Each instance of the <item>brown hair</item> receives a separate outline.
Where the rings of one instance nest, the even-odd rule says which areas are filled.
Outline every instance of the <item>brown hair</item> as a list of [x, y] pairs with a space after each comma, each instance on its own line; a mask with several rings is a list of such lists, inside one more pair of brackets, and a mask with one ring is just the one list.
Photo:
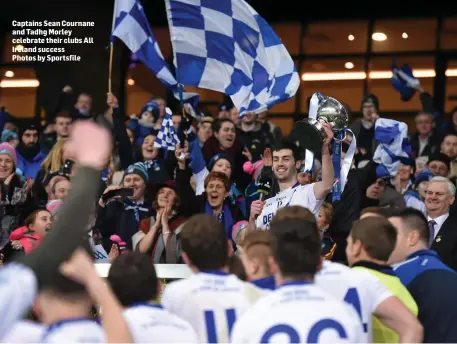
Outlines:
[[300, 206], [288, 206], [290, 207], [285, 207], [278, 210], [272, 220], [271, 225], [281, 221], [290, 220], [306, 220], [311, 222], [316, 223], [316, 219], [312, 212], [308, 209]]
[[263, 273], [269, 274], [268, 257], [272, 255], [271, 250], [271, 236], [269, 231], [256, 231], [247, 233], [240, 245], [242, 249], [244, 254], [250, 259], [257, 259], [262, 267]]
[[218, 180], [222, 181], [225, 187], [226, 191], [229, 191], [230, 189], [230, 185], [228, 177], [223, 173], [221, 172], [215, 172], [213, 171], [209, 173], [205, 179], [204, 184], [204, 188], [206, 189], [209, 183], [214, 180]]
[[354, 222], [351, 232], [351, 237], [353, 242], [360, 241], [364, 249], [371, 258], [386, 262], [389, 258], [395, 247], [397, 239], [397, 231], [389, 221], [383, 217], [369, 217]]
[[170, 186], [165, 185], [161, 187], [160, 187], [156, 194], [153, 203], [152, 201], [152, 206], [156, 211], [159, 209], [158, 204], [158, 197], [162, 189], [168, 188], [169, 189], [173, 190], [175, 193], [175, 201], [173, 205], [172, 210], [176, 211], [177, 212], [179, 211], [180, 203], [180, 198], [177, 192], [174, 188]]
[[327, 224], [331, 224], [333, 217], [333, 212], [334, 210], [333, 205], [327, 202], [323, 202], [321, 206], [321, 210], [323, 211], [324, 215], [327, 219]]
[[58, 115], [55, 116], [55, 120], [56, 119], [60, 117], [61, 118], [67, 118], [72, 119], [72, 117], [69, 113], [65, 111], [62, 111], [56, 114]]
[[52, 215], [52, 213], [48, 210], [44, 208], [42, 209], [38, 209], [33, 212], [25, 219], [25, 223], [24, 223], [26, 227], [28, 227], [35, 222], [38, 215], [41, 211], [47, 212]]
[[227, 236], [224, 227], [218, 221], [216, 217], [205, 214], [197, 214], [192, 217], [184, 224], [180, 235], [182, 250], [188, 257], [194, 266], [200, 270], [218, 270], [227, 265], [228, 259], [228, 245]]

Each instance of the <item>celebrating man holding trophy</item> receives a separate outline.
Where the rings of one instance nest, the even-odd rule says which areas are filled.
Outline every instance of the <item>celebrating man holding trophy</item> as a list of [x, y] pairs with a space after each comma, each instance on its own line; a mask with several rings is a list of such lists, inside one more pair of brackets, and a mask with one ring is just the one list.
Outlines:
[[[279, 146], [275, 147], [273, 151], [273, 172], [278, 182], [280, 191], [277, 195], [264, 201], [254, 201], [251, 206], [251, 213], [248, 230], [261, 229], [268, 229], [271, 221], [277, 210], [284, 207], [298, 205], [309, 209], [317, 217], [321, 204], [334, 186], [336, 178], [339, 183], [339, 173], [335, 174], [334, 166], [332, 160], [330, 145], [334, 138], [334, 133], [339, 137], [337, 142], [341, 143], [348, 123], [348, 113], [342, 104], [333, 98], [321, 96], [315, 116], [310, 113], [310, 118], [297, 122], [291, 134], [291, 139], [284, 139]], [[297, 179], [297, 172], [300, 167], [302, 158], [301, 151], [322, 152], [322, 181], [306, 185], [300, 185]], [[338, 148], [341, 153], [340, 144]]]

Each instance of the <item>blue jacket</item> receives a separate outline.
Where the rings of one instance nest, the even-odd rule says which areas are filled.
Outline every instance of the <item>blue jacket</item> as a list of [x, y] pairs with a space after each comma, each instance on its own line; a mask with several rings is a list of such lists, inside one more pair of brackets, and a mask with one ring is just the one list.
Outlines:
[[31, 161], [27, 160], [23, 157], [16, 151], [18, 160], [17, 168], [16, 169], [16, 173], [21, 174], [25, 178], [32, 178], [35, 180], [39, 170], [40, 170], [42, 162], [43, 162], [47, 155], [41, 151], [34, 157]]
[[436, 251], [426, 249], [417, 251], [409, 256], [407, 261], [394, 266], [394, 270], [401, 281], [407, 288], [417, 303], [419, 310], [419, 318], [424, 328], [424, 343], [432, 343], [457, 342], [457, 326], [455, 326], [455, 319], [457, 319], [457, 300], [456, 296], [457, 286], [457, 273], [442, 262]]

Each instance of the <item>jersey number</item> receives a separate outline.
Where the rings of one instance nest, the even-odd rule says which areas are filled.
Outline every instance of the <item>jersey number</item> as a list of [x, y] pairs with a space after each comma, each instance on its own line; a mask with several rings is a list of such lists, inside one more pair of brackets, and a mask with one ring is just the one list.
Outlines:
[[310, 329], [306, 341], [301, 340], [299, 332], [289, 325], [283, 324], [279, 324], [274, 326], [267, 330], [261, 338], [260, 343], [268, 343], [274, 335], [281, 334], [286, 334], [289, 338], [289, 343], [300, 343], [304, 342], [309, 343], [318, 343], [320, 334], [326, 330], [335, 330], [338, 334], [341, 339], [347, 339], [348, 337], [346, 332], [342, 325], [338, 322], [332, 319], [323, 319], [315, 323]]
[[[204, 312], [207, 334], [208, 343], [218, 343], [218, 340], [216, 330], [216, 324], [214, 311], [208, 310]], [[234, 324], [236, 319], [235, 310], [233, 309], [226, 309], [225, 314], [227, 323], [228, 333], [230, 335]]]
[[354, 307], [358, 314], [363, 326], [364, 333], [368, 333], [368, 325], [367, 323], [363, 323], [362, 313], [361, 308], [360, 299], [356, 288], [349, 288], [344, 298], [345, 302], [350, 304]]

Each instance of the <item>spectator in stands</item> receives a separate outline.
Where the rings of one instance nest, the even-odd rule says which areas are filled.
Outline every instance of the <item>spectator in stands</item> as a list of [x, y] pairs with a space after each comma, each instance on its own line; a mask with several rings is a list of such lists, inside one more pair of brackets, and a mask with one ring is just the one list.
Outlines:
[[435, 176], [448, 177], [450, 170], [450, 162], [451, 162], [450, 158], [446, 155], [442, 153], [438, 153], [431, 155], [427, 164], [428, 169], [430, 170], [434, 177]]
[[13, 148], [17, 148], [17, 147], [19, 143], [18, 134], [15, 132], [8, 129], [4, 129], [1, 134], [1, 142], [5, 142], [10, 144]]
[[424, 328], [424, 343], [452, 343], [457, 342], [457, 329], [453, 321], [457, 316], [457, 303], [455, 299], [455, 290], [457, 290], [457, 273], [444, 264], [435, 251], [429, 249], [429, 232], [426, 219], [423, 214], [413, 209], [404, 209], [388, 219], [395, 227], [398, 233], [396, 246], [390, 258], [389, 263], [397, 263], [394, 267], [394, 271], [411, 294], [417, 303], [419, 311], [419, 319]]
[[177, 188], [173, 180], [161, 184], [155, 185], [152, 207], [155, 215], [145, 219], [140, 222], [139, 231], [133, 238], [133, 248], [152, 257], [152, 261], [157, 264], [162, 263], [171, 264], [182, 263], [181, 253], [180, 234], [183, 225], [187, 218], [181, 215], [181, 203]]
[[228, 118], [232, 120], [235, 125], [238, 125], [240, 121], [239, 114], [239, 113], [238, 109], [234, 106], [230, 109], [230, 116]]
[[77, 111], [77, 113], [74, 119], [86, 119], [91, 117], [92, 111], [92, 97], [88, 93], [82, 92], [84, 93], [80, 93], [77, 99], [76, 103], [74, 107]]
[[444, 138], [442, 143], [441, 144], [441, 153], [449, 157], [450, 161], [450, 169], [449, 178], [456, 177], [457, 175], [457, 159], [456, 161], [457, 155], [457, 134], [447, 134]]
[[[375, 217], [369, 217], [355, 222], [351, 232], [347, 239], [347, 244], [346, 251], [349, 264], [352, 268], [365, 270], [377, 277], [393, 295], [397, 296], [409, 309], [416, 317], [418, 313], [418, 308], [413, 298], [387, 263], [396, 245], [397, 235], [396, 229], [391, 225], [387, 219], [377, 216]], [[373, 318], [373, 342], [377, 343], [394, 342], [398, 342], [399, 339], [398, 334], [383, 324], [377, 318]]]
[[457, 271], [457, 232], [455, 229], [457, 225], [457, 219], [455, 214], [450, 213], [450, 206], [454, 203], [456, 187], [450, 180], [444, 177], [433, 177], [428, 184], [425, 201], [428, 215], [428, 226], [430, 233], [429, 247], [437, 252], [444, 263], [453, 269]]
[[241, 253], [240, 257], [247, 275], [248, 281], [249, 281], [261, 289], [275, 290], [275, 283], [274, 276], [271, 274], [268, 261], [271, 255], [270, 238], [270, 231], [254, 231], [246, 234], [241, 244]]
[[0, 195], [1, 199], [0, 206], [0, 210], [2, 214], [1, 220], [0, 237], [0, 248], [3, 247], [8, 240], [8, 235], [13, 229], [17, 228], [23, 216], [22, 207], [25, 203], [27, 201], [28, 193], [31, 183], [27, 181], [21, 176], [15, 173], [18, 160], [15, 149], [7, 143], [2, 143], [0, 146]]
[[197, 135], [199, 142], [200, 147], [203, 147], [205, 143], [212, 135], [212, 130], [211, 125], [212, 127], [213, 118], [211, 117], [204, 117], [200, 122], [198, 125], [197, 131]]
[[49, 153], [57, 141], [63, 140], [67, 139], [70, 133], [71, 126], [72, 122], [72, 116], [68, 112], [62, 111], [57, 114], [54, 120], [52, 127], [52, 131], [48, 133], [45, 131], [41, 136], [40, 144], [43, 152], [47, 154]]
[[39, 132], [37, 127], [32, 122], [20, 128], [22, 130], [19, 132], [20, 142], [16, 150], [17, 152], [17, 172], [24, 176], [26, 178], [36, 179], [41, 165], [47, 155], [41, 151], [39, 140]]
[[411, 159], [409, 164], [405, 164], [401, 163], [394, 178], [391, 179], [391, 183], [395, 186], [395, 190], [399, 193], [403, 195], [405, 202], [406, 207], [411, 207], [420, 211], [426, 214], [426, 209], [425, 205], [423, 201], [418, 193], [414, 191], [414, 185], [412, 182], [411, 178], [413, 174], [413, 162]]
[[409, 140], [411, 147], [412, 152], [411, 153], [413, 158], [424, 156], [430, 156], [438, 152], [441, 139], [438, 134], [434, 130], [434, 122], [433, 115], [429, 112], [419, 112], [415, 118], [416, 130], [417, 132], [411, 136]]
[[213, 135], [205, 142], [202, 151], [207, 164], [209, 164], [210, 160], [216, 155], [220, 153], [225, 153], [229, 155], [232, 162], [234, 162], [234, 168], [232, 172], [232, 179], [241, 190], [244, 190], [245, 185], [249, 184], [249, 176], [245, 175], [242, 168], [243, 164], [248, 160], [243, 154], [244, 147], [241, 144], [237, 138], [236, 128], [234, 123], [229, 119], [222, 119], [218, 120], [215, 120], [212, 125]]
[[[25, 221], [25, 225], [12, 231], [9, 237], [10, 243], [5, 247], [4, 252], [7, 251], [11, 254], [5, 254], [5, 260], [10, 260], [14, 257], [15, 259], [19, 253], [27, 254], [31, 252], [34, 248], [38, 246], [47, 233], [51, 229], [52, 221], [52, 216], [51, 212], [45, 209], [38, 209], [28, 216]], [[12, 249], [8, 248], [9, 245]]]
[[[146, 197], [146, 187], [149, 181], [146, 166], [142, 163], [136, 163], [128, 168], [124, 173], [122, 185], [125, 188], [129, 188], [133, 189], [133, 195], [125, 199], [115, 195], [108, 199], [102, 196], [99, 201], [99, 206], [97, 212], [97, 218], [95, 227], [98, 228], [103, 238], [103, 243], [106, 251], [110, 251], [112, 244], [109, 238], [113, 235], [118, 235], [123, 241], [127, 243], [127, 248], [132, 250], [132, 236], [138, 231], [141, 220], [151, 216], [152, 210]], [[122, 187], [112, 185], [104, 191], [105, 196], [110, 191], [118, 190]]]
[[228, 105], [226, 104], [221, 104], [219, 107], [219, 111], [217, 117], [218, 119], [229, 118], [230, 118], [230, 109]]
[[130, 129], [136, 139], [136, 144], [141, 145], [147, 136], [151, 134], [156, 134], [155, 123], [159, 120], [160, 114], [160, 108], [158, 104], [153, 100], [149, 100], [143, 107], [140, 112], [139, 118], [135, 117], [131, 117], [129, 122], [128, 129]]
[[262, 122], [258, 121], [254, 113], [247, 113], [241, 120], [237, 128], [237, 137], [240, 143], [240, 145], [250, 153], [248, 156], [248, 160], [252, 161], [253, 163], [261, 159], [261, 155], [266, 148], [271, 147], [275, 143], [273, 135], [269, 130], [264, 130], [262, 126]]
[[374, 94], [368, 94], [363, 98], [361, 106], [362, 110], [362, 118], [356, 120], [351, 124], [350, 129], [352, 130], [357, 141], [357, 161], [360, 162], [366, 160], [371, 160], [372, 157], [377, 146], [374, 135], [375, 124], [377, 119], [379, 118], [379, 100]]

